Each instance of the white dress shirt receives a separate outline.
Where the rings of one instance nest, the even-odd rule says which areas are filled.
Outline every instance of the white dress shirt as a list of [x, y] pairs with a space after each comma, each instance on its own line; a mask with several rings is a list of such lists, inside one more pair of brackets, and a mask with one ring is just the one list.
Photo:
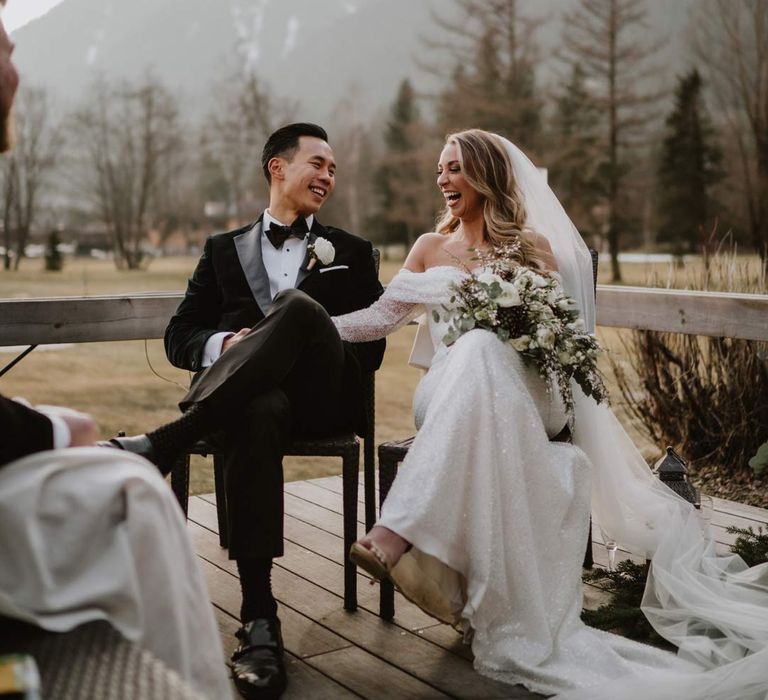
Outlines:
[[[261, 242], [262, 258], [269, 279], [270, 293], [272, 299], [281, 291], [295, 287], [300, 267], [306, 255], [308, 243], [307, 239], [288, 238], [281, 248], [276, 249], [264, 233], [269, 229], [273, 222], [279, 225], [287, 226], [272, 216], [267, 208], [263, 213]], [[202, 366], [206, 367], [212, 364], [221, 355], [223, 342], [234, 334], [230, 332], [219, 332], [209, 337], [204, 347]], [[307, 228], [311, 229], [314, 218], [312, 214], [306, 218]]]
[[[277, 293], [286, 289], [294, 288], [300, 267], [305, 257], [308, 243], [306, 239], [288, 238], [280, 249], [274, 247], [265, 234], [273, 223], [284, 226], [291, 224], [284, 224], [273, 217], [267, 208], [264, 213], [263, 218], [261, 243], [262, 257], [269, 279], [271, 296], [273, 300]], [[311, 229], [313, 221], [313, 214], [306, 218], [307, 228]]]

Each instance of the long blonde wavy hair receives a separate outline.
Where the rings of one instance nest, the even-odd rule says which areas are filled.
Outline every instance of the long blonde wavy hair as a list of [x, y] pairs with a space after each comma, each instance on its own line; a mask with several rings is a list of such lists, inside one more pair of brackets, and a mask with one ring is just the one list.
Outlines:
[[[523, 201], [515, 179], [513, 167], [508, 154], [500, 141], [494, 134], [478, 129], [472, 129], [450, 134], [446, 139], [446, 145], [455, 143], [462, 172], [469, 185], [483, 197], [484, 237], [491, 246], [496, 247], [520, 241], [519, 264], [542, 270], [545, 266], [535, 243], [536, 235], [526, 224], [527, 215]], [[461, 220], [454, 216], [446, 205], [436, 224], [436, 232], [446, 235], [457, 230]]]

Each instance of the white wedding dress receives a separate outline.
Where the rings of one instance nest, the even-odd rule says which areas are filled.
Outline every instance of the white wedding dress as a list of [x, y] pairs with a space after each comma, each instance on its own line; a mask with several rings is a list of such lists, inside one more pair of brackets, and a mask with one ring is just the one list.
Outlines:
[[[690, 532], [699, 526], [691, 507], [658, 482], [644, 463], [627, 465], [632, 477], [617, 487], [610, 472], [618, 450], [635, 450], [607, 408], [599, 407], [576, 390], [575, 445], [549, 441], [567, 422], [561, 400], [515, 350], [485, 330], [470, 331], [448, 348], [443, 344], [444, 324], [433, 319], [431, 311], [449, 302], [449, 285], [466, 273], [454, 267], [434, 267], [421, 274], [402, 269], [373, 307], [333, 319], [345, 341], [367, 341], [385, 336], [426, 311], [436, 354], [415, 393], [413, 407], [418, 432], [376, 523], [393, 530], [413, 545], [393, 570], [393, 578], [406, 595], [437, 617], [465, 628], [479, 673], [542, 693], [577, 698], [661, 698], [768, 698], [765, 666], [768, 617], [764, 584], [766, 574], [714, 557], [714, 543]], [[590, 503], [600, 511], [601, 523], [612, 523], [634, 553], [655, 553], [653, 579], [646, 596], [647, 613], [659, 631], [682, 648], [680, 656], [585, 626], [580, 619], [582, 604], [581, 566], [588, 530]], [[730, 569], [747, 598], [716, 608], [720, 595], [730, 595], [721, 572]], [[687, 532], [700, 548], [692, 551], [688, 540], [661, 536], [667, 526]], [[737, 619], [720, 626], [721, 611]], [[747, 681], [734, 681], [734, 665]], [[701, 571], [712, 576], [715, 583], [702, 581]], [[610, 425], [610, 433], [600, 433], [600, 425]]]

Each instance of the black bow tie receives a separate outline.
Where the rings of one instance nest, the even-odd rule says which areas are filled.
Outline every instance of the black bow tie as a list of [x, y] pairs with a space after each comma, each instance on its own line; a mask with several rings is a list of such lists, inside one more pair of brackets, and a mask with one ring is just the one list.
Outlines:
[[269, 229], [265, 233], [269, 241], [276, 249], [280, 249], [289, 237], [294, 237], [302, 241], [306, 237], [308, 230], [306, 219], [302, 217], [298, 217], [291, 226], [285, 226], [272, 222]]

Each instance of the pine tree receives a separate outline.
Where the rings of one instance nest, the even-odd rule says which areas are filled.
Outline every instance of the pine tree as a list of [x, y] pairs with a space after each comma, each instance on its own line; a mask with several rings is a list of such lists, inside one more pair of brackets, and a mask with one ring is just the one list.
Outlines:
[[[411, 245], [417, 236], [429, 228], [433, 214], [430, 192], [434, 187], [428, 173], [427, 158], [435, 159], [434, 150], [427, 141], [427, 132], [420, 117], [415, 92], [408, 79], [402, 81], [391, 109], [384, 136], [386, 150], [375, 178], [380, 198], [381, 212], [378, 218], [381, 223], [381, 233], [384, 240]], [[429, 185], [430, 191], [424, 190]]]
[[714, 139], [714, 132], [705, 113], [702, 97], [703, 84], [698, 70], [694, 69], [680, 78], [675, 93], [675, 104], [666, 121], [666, 133], [658, 166], [658, 216], [659, 220], [658, 241], [670, 243], [676, 253], [694, 252], [706, 231], [711, 228], [714, 208], [710, 191], [711, 187], [724, 177], [721, 169], [722, 153]]
[[447, 20], [437, 14], [433, 15], [435, 22], [446, 34], [448, 40], [426, 42], [453, 58], [454, 70], [439, 98], [438, 125], [442, 134], [470, 127], [476, 127], [503, 134], [530, 153], [536, 153], [540, 146], [542, 100], [536, 93], [534, 30], [537, 23], [521, 15], [516, 0], [454, 0], [459, 6], [459, 19]]
[[586, 86], [584, 69], [579, 62], [573, 62], [569, 76], [561, 85], [559, 94], [556, 98], [550, 133], [553, 157], [548, 161], [551, 185], [583, 237], [597, 233], [598, 224], [594, 212], [600, 198], [596, 169], [600, 141], [599, 134], [599, 107]]
[[45, 271], [61, 271], [63, 268], [63, 256], [59, 248], [61, 241], [58, 232], [55, 230], [49, 234], [45, 251]]
[[622, 235], [627, 232], [626, 209], [630, 193], [626, 178], [638, 158], [632, 151], [650, 121], [649, 108], [660, 96], [642, 87], [654, 72], [647, 62], [657, 51], [659, 44], [650, 42], [647, 31], [640, 34], [646, 27], [647, 9], [644, 0], [579, 0], [574, 10], [566, 15], [566, 30], [563, 35], [563, 42], [569, 54], [574, 60], [582, 63], [594, 89], [599, 104], [602, 133], [598, 175], [604, 194], [607, 235], [613, 282], [621, 282], [621, 272], [618, 260]]

